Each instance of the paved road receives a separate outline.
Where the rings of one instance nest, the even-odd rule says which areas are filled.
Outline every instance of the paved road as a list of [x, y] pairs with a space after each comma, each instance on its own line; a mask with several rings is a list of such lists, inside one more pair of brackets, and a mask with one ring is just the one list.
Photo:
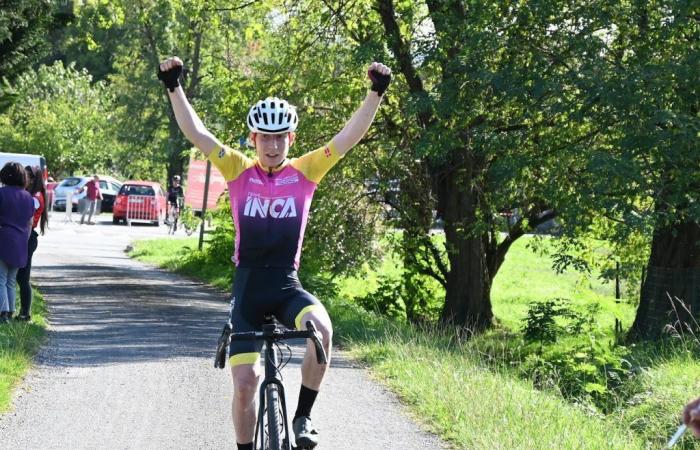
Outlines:
[[[125, 256], [124, 249], [132, 239], [166, 234], [163, 228], [113, 226], [105, 215], [96, 226], [63, 223], [61, 214], [55, 215], [48, 235], [41, 237], [33, 268], [34, 279], [47, 299], [50, 310], [49, 340], [38, 356], [36, 367], [17, 390], [12, 409], [0, 417], [0, 438], [4, 448], [31, 449], [182, 449], [235, 448], [230, 418], [231, 384], [229, 371], [213, 369], [213, 351], [221, 326], [227, 315], [227, 295], [187, 279], [144, 265]], [[319, 449], [412, 449], [443, 448], [436, 438], [421, 431], [407, 417], [399, 401], [368, 379], [364, 371], [337, 352], [333, 367], [313, 412], [323, 436]], [[289, 411], [294, 412], [299, 383], [297, 347], [295, 355], [284, 375], [286, 385], [290, 386]]]

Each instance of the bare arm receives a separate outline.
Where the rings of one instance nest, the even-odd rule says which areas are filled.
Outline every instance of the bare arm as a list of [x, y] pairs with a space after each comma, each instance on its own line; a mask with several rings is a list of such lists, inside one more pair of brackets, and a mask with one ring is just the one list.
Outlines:
[[[167, 90], [178, 126], [188, 140], [199, 149], [207, 156], [215, 149], [221, 147], [222, 143], [206, 128], [199, 117], [196, 113], [187, 99], [184, 92], [179, 85], [173, 91]], [[164, 61], [160, 66], [160, 70], [164, 72], [182, 67], [182, 61], [175, 56]]]
[[[373, 122], [376, 113], [380, 105], [382, 97], [376, 91], [370, 91], [360, 106], [355, 112], [343, 128], [331, 141], [338, 153], [342, 155], [346, 153], [360, 141], [364, 136]], [[391, 75], [391, 70], [382, 64], [374, 62], [369, 69], [370, 71], [374, 70], [384, 75]]]

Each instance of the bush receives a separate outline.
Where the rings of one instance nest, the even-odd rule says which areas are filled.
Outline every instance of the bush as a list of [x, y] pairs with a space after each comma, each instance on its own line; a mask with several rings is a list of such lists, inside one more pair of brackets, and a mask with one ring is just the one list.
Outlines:
[[[522, 365], [522, 369], [538, 388], [557, 388], [565, 398], [594, 405], [603, 412], [609, 412], [619, 404], [623, 384], [633, 377], [632, 365], [628, 362], [628, 351], [625, 347], [599, 341], [594, 334], [595, 318], [599, 309], [598, 305], [590, 305], [585, 312], [574, 310], [566, 299], [554, 299], [541, 302], [531, 303], [523, 327], [525, 341], [539, 344], [536, 350], [528, 355]], [[552, 345], [559, 340], [564, 341]]]
[[355, 300], [358, 304], [368, 311], [375, 312], [388, 317], [401, 320], [406, 320], [413, 323], [433, 322], [438, 316], [440, 304], [425, 277], [404, 268], [396, 275], [379, 275], [379, 287], [375, 291]]

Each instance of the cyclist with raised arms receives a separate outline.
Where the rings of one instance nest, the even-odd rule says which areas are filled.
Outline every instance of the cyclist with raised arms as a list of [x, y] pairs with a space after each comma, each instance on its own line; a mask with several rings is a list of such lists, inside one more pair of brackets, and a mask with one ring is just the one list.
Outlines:
[[[298, 158], [287, 159], [289, 148], [295, 142], [298, 119], [295, 108], [279, 98], [267, 98], [256, 103], [248, 112], [247, 123], [257, 156], [252, 159], [222, 143], [207, 130], [187, 100], [178, 82], [182, 69], [182, 61], [174, 56], [161, 63], [158, 76], [166, 85], [178, 125], [186, 137], [207, 156], [227, 180], [236, 235], [235, 250], [232, 258], [237, 267], [233, 283], [230, 318], [234, 333], [260, 330], [266, 314], [273, 313], [284, 326], [298, 329], [310, 319], [321, 334], [323, 345], [328, 356], [328, 365], [318, 365], [313, 346], [309, 341], [301, 369], [302, 377], [298, 405], [292, 424], [297, 447], [312, 448], [318, 444], [318, 434], [311, 421], [311, 410], [330, 362], [332, 327], [330, 319], [323, 305], [302, 287], [297, 276], [303, 237], [313, 193], [323, 177], [365, 134], [369, 128], [391, 79], [391, 69], [380, 63], [372, 63], [367, 70], [372, 89], [341, 131], [327, 144]], [[233, 341], [229, 349], [234, 389], [232, 411], [238, 449], [252, 450], [256, 419], [256, 395], [261, 373], [259, 364], [261, 341]]]

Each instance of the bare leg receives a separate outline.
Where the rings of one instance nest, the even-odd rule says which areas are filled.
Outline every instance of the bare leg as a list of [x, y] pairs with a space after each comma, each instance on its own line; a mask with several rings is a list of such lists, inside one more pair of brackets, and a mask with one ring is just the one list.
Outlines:
[[234, 391], [232, 406], [232, 414], [235, 433], [237, 442], [243, 444], [252, 442], [254, 438], [256, 418], [257, 418], [256, 401], [260, 376], [260, 368], [258, 364], [243, 364], [231, 367]]
[[325, 309], [318, 309], [309, 312], [302, 317], [301, 324], [304, 329], [307, 321], [312, 321], [322, 338], [322, 344], [327, 356], [327, 364], [324, 365], [318, 364], [315, 352], [315, 347], [311, 341], [307, 341], [307, 347], [301, 369], [302, 377], [302, 384], [308, 388], [317, 391], [319, 390], [330, 363], [331, 359], [332, 333], [332, 325], [329, 317]]

